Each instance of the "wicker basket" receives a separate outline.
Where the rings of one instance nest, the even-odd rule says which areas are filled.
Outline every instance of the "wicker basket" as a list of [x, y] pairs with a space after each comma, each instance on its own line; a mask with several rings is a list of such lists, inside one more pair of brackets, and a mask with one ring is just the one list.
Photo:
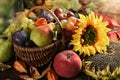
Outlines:
[[[40, 47], [31, 48], [23, 47], [17, 46], [19, 45], [14, 44], [14, 50], [16, 54], [16, 56], [28, 64], [36, 67], [40, 67], [48, 63], [49, 61], [50, 63], [50, 60], [54, 57], [57, 52], [63, 49], [64, 49], [64, 45], [65, 47], [63, 39], [59, 39], [61, 40], [58, 40], [44, 47], [38, 48]], [[36, 6], [32, 8], [31, 8], [28, 13], [27, 15], [28, 17], [29, 13], [36, 9], [42, 9], [47, 11], [55, 18], [56, 22], [58, 22], [60, 25], [61, 27], [60, 21], [58, 19], [54, 14], [54, 12], [53, 14], [50, 10], [43, 6]]]

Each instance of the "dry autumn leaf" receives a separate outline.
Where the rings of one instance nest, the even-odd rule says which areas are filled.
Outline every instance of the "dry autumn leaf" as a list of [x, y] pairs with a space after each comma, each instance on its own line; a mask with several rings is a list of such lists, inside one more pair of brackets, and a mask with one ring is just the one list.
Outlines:
[[45, 67], [47, 68], [45, 69], [40, 73], [36, 67], [30, 66], [30, 72], [31, 78], [36, 79], [34, 80], [39, 79], [46, 75], [47, 73], [50, 69], [51, 63], [47, 66], [49, 67]]
[[32, 80], [34, 79], [30, 78], [30, 76], [26, 75], [19, 75], [20, 78], [26, 80]]
[[30, 73], [32, 78], [35, 79], [41, 78], [47, 74], [47, 72], [50, 70], [51, 62], [46, 69], [41, 72], [41, 75], [40, 73], [37, 69], [36, 67], [30, 66]]
[[54, 71], [50, 69], [47, 73], [47, 79], [50, 80], [58, 80], [58, 76]]
[[47, 68], [43, 71], [42, 72], [40, 77], [41, 79], [44, 75], [48, 74], [47, 73], [50, 69], [51, 63], [50, 63]]
[[0, 71], [4, 71], [9, 69], [10, 67], [11, 69], [11, 66], [6, 64], [0, 63]]
[[27, 73], [26, 66], [27, 65], [23, 62], [19, 60], [16, 60], [13, 65], [14, 68], [18, 71], [22, 73]]
[[36, 80], [37, 79], [41, 76], [36, 67], [30, 66], [30, 73], [32, 78]]

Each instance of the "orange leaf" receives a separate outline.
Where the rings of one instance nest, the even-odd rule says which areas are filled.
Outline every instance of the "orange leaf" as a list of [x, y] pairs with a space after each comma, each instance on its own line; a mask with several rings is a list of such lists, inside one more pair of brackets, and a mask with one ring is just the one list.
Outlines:
[[39, 18], [34, 24], [35, 26], [39, 26], [47, 24], [47, 20], [44, 18]]
[[58, 80], [58, 76], [54, 71], [50, 69], [47, 73], [47, 76], [48, 80]]
[[114, 32], [108, 32], [107, 35], [108, 35], [110, 40], [115, 42], [118, 41], [117, 34]]
[[18, 71], [23, 73], [27, 73], [26, 66], [27, 65], [23, 62], [19, 60], [16, 60], [13, 65], [14, 68]]

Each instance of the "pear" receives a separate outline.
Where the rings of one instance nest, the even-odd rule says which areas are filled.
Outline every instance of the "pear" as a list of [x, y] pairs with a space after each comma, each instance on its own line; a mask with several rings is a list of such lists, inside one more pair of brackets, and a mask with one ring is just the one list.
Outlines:
[[30, 36], [30, 40], [32, 40], [38, 47], [42, 47], [47, 45], [51, 43], [53, 38], [52, 25], [48, 24], [44, 24], [46, 25], [42, 25], [34, 28], [31, 32]]
[[7, 40], [1, 43], [0, 44], [0, 62], [2, 62], [3, 63], [8, 61], [12, 59], [14, 54], [13, 50], [13, 46], [11, 42]]

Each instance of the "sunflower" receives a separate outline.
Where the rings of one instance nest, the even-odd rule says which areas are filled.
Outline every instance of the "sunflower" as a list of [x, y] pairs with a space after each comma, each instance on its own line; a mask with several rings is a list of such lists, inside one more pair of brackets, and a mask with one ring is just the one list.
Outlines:
[[72, 35], [72, 39], [70, 43], [72, 46], [73, 44], [73, 50], [76, 51], [77, 51], [81, 54], [79, 55], [83, 54], [84, 56], [88, 55], [89, 57], [92, 53], [94, 56], [96, 52], [97, 52], [101, 53], [106, 52], [107, 45], [109, 45], [109, 37], [107, 36], [107, 32], [111, 30], [108, 28], [107, 27], [108, 23], [107, 22], [103, 22], [103, 17], [99, 17], [98, 19], [98, 16], [94, 16], [96, 15], [92, 12], [87, 16], [85, 16], [81, 14], [79, 14], [81, 22], [80, 20], [80, 23], [78, 23], [78, 28], [79, 29], [75, 30], [75, 34]]

